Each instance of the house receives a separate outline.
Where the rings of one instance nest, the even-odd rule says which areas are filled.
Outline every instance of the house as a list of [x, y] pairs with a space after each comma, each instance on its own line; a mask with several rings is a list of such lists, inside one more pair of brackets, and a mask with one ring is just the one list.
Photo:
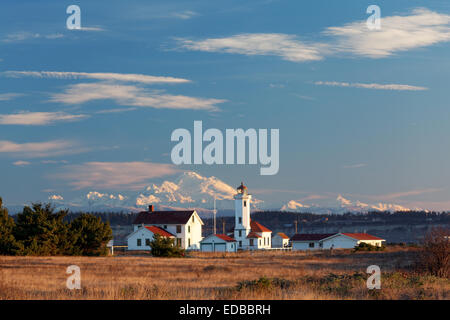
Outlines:
[[226, 235], [222, 234], [212, 234], [200, 241], [200, 250], [204, 252], [237, 252], [237, 247], [236, 240]]
[[[150, 205], [148, 211], [140, 212], [133, 223], [134, 232], [138, 230], [143, 226], [148, 227], [154, 226], [159, 228], [174, 236], [176, 245], [177, 245], [184, 249], [191, 250], [196, 250], [200, 249], [200, 242], [202, 239], [202, 230], [203, 222], [195, 210], [171, 211], [154, 211], [153, 205]], [[128, 250], [134, 250], [129, 247]]]
[[234, 239], [237, 241], [238, 249], [250, 250], [261, 249], [267, 249], [271, 248], [271, 237], [272, 231], [259, 223], [251, 219], [250, 216], [251, 194], [248, 194], [248, 188], [242, 183], [237, 189], [237, 193], [234, 197], [235, 201], [235, 218]]
[[380, 247], [385, 240], [366, 233], [328, 233], [326, 234], [296, 234], [291, 238], [293, 250], [307, 250], [330, 249], [332, 248], [337, 249], [346, 249], [353, 248], [361, 243], [365, 243]]
[[289, 237], [285, 234], [281, 232], [278, 232], [277, 234], [272, 237], [272, 247], [275, 248], [285, 248], [289, 246]]
[[153, 239], [155, 234], [157, 234], [163, 237], [176, 238], [173, 234], [159, 227], [155, 226], [141, 226], [131, 233], [127, 237], [128, 250], [151, 250], [150, 243]]

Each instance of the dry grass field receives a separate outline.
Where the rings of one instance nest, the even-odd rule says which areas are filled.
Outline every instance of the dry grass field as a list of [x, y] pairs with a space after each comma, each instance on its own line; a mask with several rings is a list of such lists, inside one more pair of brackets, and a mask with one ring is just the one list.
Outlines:
[[[0, 299], [446, 299], [450, 299], [450, 279], [415, 274], [410, 267], [417, 252], [414, 248], [394, 247], [382, 252], [360, 252], [354, 253], [350, 250], [335, 251], [331, 256], [329, 252], [306, 253], [302, 252], [245, 252], [233, 254], [205, 253], [192, 253], [186, 258], [156, 258], [149, 256], [79, 257], [12, 257], [0, 256]], [[366, 267], [374, 264], [380, 266], [382, 274], [380, 290], [368, 290], [366, 286]], [[70, 265], [78, 265], [81, 269], [81, 290], [70, 290], [66, 288], [66, 268]]]

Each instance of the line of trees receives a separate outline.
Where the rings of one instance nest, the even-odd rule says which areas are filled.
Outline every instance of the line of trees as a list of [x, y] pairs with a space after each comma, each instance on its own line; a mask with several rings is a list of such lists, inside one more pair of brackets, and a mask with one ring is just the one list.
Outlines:
[[96, 256], [105, 255], [109, 252], [106, 245], [112, 238], [112, 231], [108, 222], [104, 223], [100, 218], [90, 214], [82, 214], [68, 223], [65, 218], [68, 213], [67, 209], [55, 212], [55, 208], [48, 204], [34, 203], [30, 206], [25, 206], [22, 212], [17, 215], [16, 221], [8, 214], [8, 210], [3, 207], [1, 197], [0, 199], [0, 255], [29, 255], [42, 256], [65, 255], [77, 255]]

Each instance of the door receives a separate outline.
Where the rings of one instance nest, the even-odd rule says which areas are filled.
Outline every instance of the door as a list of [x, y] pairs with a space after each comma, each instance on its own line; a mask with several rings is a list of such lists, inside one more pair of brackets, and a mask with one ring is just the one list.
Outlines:
[[211, 252], [213, 251], [213, 247], [212, 244], [201, 244], [201, 251], [206, 252]]
[[221, 244], [223, 243], [216, 243], [215, 246], [215, 251], [218, 252], [226, 252], [226, 245], [225, 243]]

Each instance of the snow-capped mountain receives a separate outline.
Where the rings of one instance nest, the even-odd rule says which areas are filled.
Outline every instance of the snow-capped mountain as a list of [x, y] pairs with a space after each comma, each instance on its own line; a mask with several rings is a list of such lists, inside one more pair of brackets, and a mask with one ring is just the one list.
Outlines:
[[362, 202], [358, 200], [352, 201], [343, 197], [342, 195], [338, 195], [335, 201], [335, 205], [326, 206], [314, 205], [316, 204], [310, 205], [303, 204], [295, 200], [291, 200], [281, 207], [282, 211], [304, 212], [325, 213], [334, 213], [357, 212], [380, 211], [400, 211], [423, 210], [419, 208], [415, 208], [411, 209], [397, 204], [381, 203], [369, 204]]
[[[139, 211], [151, 204], [162, 210], [167, 209], [173, 209], [194, 208], [200, 211], [211, 211], [214, 205], [214, 197], [216, 200], [216, 207], [226, 209], [233, 208], [233, 204], [231, 201], [236, 192], [235, 188], [213, 176], [209, 177], [205, 177], [193, 172], [184, 172], [173, 181], [165, 181], [160, 184], [151, 184], [143, 189], [141, 192], [133, 193], [125, 193], [115, 194], [92, 191], [83, 196], [67, 202], [61, 195], [54, 194], [48, 198], [57, 208], [68, 207], [74, 210], [86, 210], [90, 211], [99, 210], [106, 210], [117, 211], [126, 210]], [[261, 203], [262, 201], [255, 199], [253, 203]]]

